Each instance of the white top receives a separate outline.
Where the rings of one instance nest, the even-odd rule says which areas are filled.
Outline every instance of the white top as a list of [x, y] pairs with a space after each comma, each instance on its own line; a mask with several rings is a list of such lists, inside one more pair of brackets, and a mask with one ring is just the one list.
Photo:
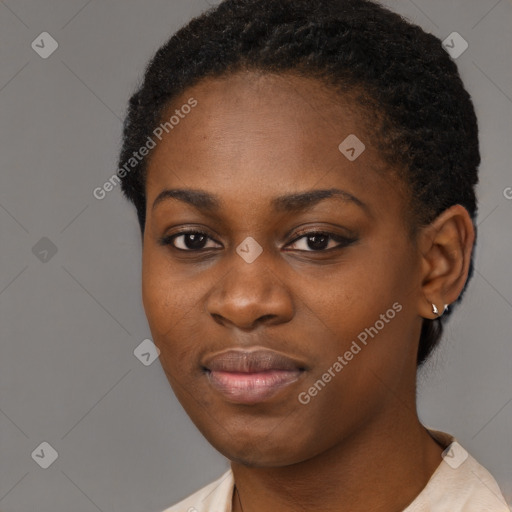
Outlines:
[[[427, 429], [430, 435], [446, 448], [443, 453], [443, 459], [429, 480], [427, 484], [415, 499], [403, 512], [510, 512], [512, 509], [508, 507], [496, 481], [488, 471], [482, 466], [450, 435], [440, 431]], [[234, 477], [231, 468], [218, 479], [163, 512], [232, 512], [232, 499], [234, 488]]]

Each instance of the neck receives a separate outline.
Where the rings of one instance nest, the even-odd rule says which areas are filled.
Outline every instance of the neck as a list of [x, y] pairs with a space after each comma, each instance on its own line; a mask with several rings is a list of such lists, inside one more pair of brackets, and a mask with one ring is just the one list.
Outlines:
[[233, 512], [258, 512], [262, 510], [278, 510], [282, 512], [321, 510], [325, 512], [343, 511], [358, 512], [387, 512], [405, 509], [419, 494], [441, 462], [442, 447], [433, 440], [419, 421], [416, 412], [402, 405], [399, 411], [395, 411], [357, 431], [329, 450], [313, 458], [293, 465], [281, 467], [248, 467], [235, 462], [231, 463], [237, 492], [233, 495]]

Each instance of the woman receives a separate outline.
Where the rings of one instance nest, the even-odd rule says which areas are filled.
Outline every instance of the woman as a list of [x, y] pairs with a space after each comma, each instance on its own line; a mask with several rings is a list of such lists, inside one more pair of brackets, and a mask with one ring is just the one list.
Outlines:
[[118, 170], [124, 193], [136, 207], [143, 240], [143, 301], [150, 328], [169, 382], [190, 418], [213, 446], [231, 461], [231, 469], [219, 479], [166, 511], [177, 511], [435, 511], [508, 511], [495, 479], [448, 434], [423, 427], [416, 412], [416, 372], [439, 342], [443, 322], [460, 299], [473, 270], [472, 255], [475, 238], [477, 168], [480, 162], [477, 123], [472, 103], [454, 64], [438, 39], [374, 3], [366, 0], [227, 0], [192, 21], [160, 48], [148, 67], [142, 85], [130, 100]]

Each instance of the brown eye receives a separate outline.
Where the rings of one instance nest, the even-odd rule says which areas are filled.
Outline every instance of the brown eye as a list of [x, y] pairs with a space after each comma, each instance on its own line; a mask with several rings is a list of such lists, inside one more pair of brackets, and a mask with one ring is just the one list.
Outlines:
[[207, 241], [212, 239], [205, 233], [196, 231], [184, 231], [179, 233], [165, 237], [160, 240], [160, 245], [169, 245], [178, 250], [189, 252], [199, 251], [208, 248], [212, 248], [206, 246]]
[[[322, 252], [327, 250], [345, 247], [356, 241], [355, 239], [351, 239], [332, 233], [317, 231], [311, 231], [295, 239], [292, 243], [292, 249], [301, 251], [312, 252]], [[332, 242], [336, 243], [332, 246]], [[331, 242], [331, 247], [328, 246]]]

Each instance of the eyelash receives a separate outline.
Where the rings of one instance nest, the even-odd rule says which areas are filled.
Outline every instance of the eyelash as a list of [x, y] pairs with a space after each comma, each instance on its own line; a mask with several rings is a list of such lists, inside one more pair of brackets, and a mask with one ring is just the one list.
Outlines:
[[[299, 252], [310, 252], [317, 253], [326, 252], [347, 247], [357, 240], [354, 238], [349, 238], [333, 233], [317, 230], [303, 230], [296, 233], [297, 236], [287, 245], [295, 244], [300, 239], [311, 236], [326, 236], [338, 243], [338, 245], [329, 249], [311, 250], [299, 250]], [[161, 246], [166, 246], [170, 245], [174, 250], [183, 252], [196, 253], [209, 250], [209, 248], [205, 249], [181, 249], [174, 246], [173, 242], [177, 237], [187, 235], [203, 235], [212, 240], [214, 240], [206, 233], [201, 231], [191, 230], [184, 230], [177, 233], [163, 237], [158, 240]]]

